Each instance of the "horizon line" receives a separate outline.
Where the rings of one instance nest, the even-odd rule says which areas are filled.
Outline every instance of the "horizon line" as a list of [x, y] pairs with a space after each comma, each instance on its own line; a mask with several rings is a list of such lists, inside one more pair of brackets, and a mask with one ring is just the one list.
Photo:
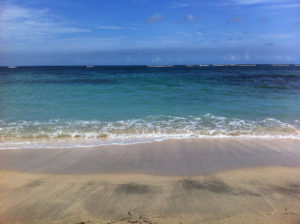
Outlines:
[[174, 67], [178, 66], [193, 67], [205, 67], [212, 66], [210, 67], [225, 66], [253, 66], [257, 65], [259, 66], [263, 65], [278, 66], [300, 66], [300, 64], [294, 63], [290, 64], [284, 63], [266, 63], [268, 64], [262, 63], [253, 63], [227, 64], [217, 63], [213, 63], [211, 64], [134, 64], [130, 65], [112, 64], [83, 64], [77, 65], [73, 64], [57, 65], [19, 65], [15, 64], [5, 65], [0, 65], [0, 67], [8, 68], [27, 67], [86, 67], [90, 68], [97, 67]]

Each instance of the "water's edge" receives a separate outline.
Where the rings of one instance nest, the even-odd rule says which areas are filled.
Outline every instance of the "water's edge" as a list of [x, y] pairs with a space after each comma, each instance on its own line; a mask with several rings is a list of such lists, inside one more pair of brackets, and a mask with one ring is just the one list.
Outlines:
[[92, 147], [101, 145], [130, 144], [160, 141], [168, 139], [187, 139], [191, 138], [200, 139], [205, 138], [260, 139], [300, 139], [300, 122], [297, 120], [288, 123], [272, 118], [254, 121], [213, 116], [209, 113], [201, 117], [191, 117], [153, 116], [143, 119], [109, 122], [105, 121], [80, 121], [52, 120], [48, 122], [27, 121], [9, 122], [0, 122], [0, 149], [37, 148], [62, 148], [85, 147]]

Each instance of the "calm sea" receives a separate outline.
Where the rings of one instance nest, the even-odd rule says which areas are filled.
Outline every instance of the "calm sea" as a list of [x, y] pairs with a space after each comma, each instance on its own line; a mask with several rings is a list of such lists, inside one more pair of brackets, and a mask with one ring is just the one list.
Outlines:
[[0, 68], [0, 148], [49, 147], [61, 147], [88, 146], [106, 144], [121, 144], [152, 141], [173, 138], [203, 138], [208, 137], [223, 138], [227, 137], [240, 138], [300, 138], [300, 67], [294, 66], [281, 66], [259, 65], [257, 66], [223, 66], [193, 67], [177, 66], [160, 68], [156, 67], [137, 66], [133, 67], [124, 66], [119, 67], [97, 66], [88, 68], [84, 66], [70, 67], [36, 67]]

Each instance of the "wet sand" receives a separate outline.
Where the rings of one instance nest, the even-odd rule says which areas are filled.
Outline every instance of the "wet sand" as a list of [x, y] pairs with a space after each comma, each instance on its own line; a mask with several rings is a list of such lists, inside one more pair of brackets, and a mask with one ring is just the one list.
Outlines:
[[187, 176], [196, 175], [209, 174], [222, 171], [242, 168], [264, 166], [279, 166], [300, 167], [300, 140], [263, 140], [251, 139], [247, 140], [219, 139], [189, 139], [185, 140], [170, 140], [159, 142], [128, 145], [114, 145], [89, 148], [45, 149], [0, 150], [0, 170], [62, 174], [121, 173], [137, 173], [157, 175]]
[[175, 140], [152, 143], [120, 146], [106, 146], [94, 148], [4, 150], [0, 151], [0, 223], [113, 223], [259, 223], [300, 223], [300, 149], [298, 140], [191, 140]]

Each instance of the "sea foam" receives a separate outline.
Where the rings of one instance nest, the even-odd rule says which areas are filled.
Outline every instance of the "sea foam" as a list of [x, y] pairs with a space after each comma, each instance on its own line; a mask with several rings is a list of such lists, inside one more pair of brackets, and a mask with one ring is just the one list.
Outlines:
[[298, 119], [291, 122], [284, 122], [274, 118], [267, 118], [259, 120], [247, 120], [217, 116], [211, 114], [207, 114], [199, 117], [189, 116], [185, 117], [167, 116], [151, 116], [140, 119], [136, 119], [113, 121], [100, 121], [66, 120], [52, 119], [47, 122], [29, 121], [5, 122], [0, 120], [0, 148], [4, 149], [9, 148], [39, 147], [43, 148], [48, 147], [73, 147], [78, 146], [82, 147], [109, 144], [129, 144], [179, 138], [287, 138], [300, 139], [300, 123]]

